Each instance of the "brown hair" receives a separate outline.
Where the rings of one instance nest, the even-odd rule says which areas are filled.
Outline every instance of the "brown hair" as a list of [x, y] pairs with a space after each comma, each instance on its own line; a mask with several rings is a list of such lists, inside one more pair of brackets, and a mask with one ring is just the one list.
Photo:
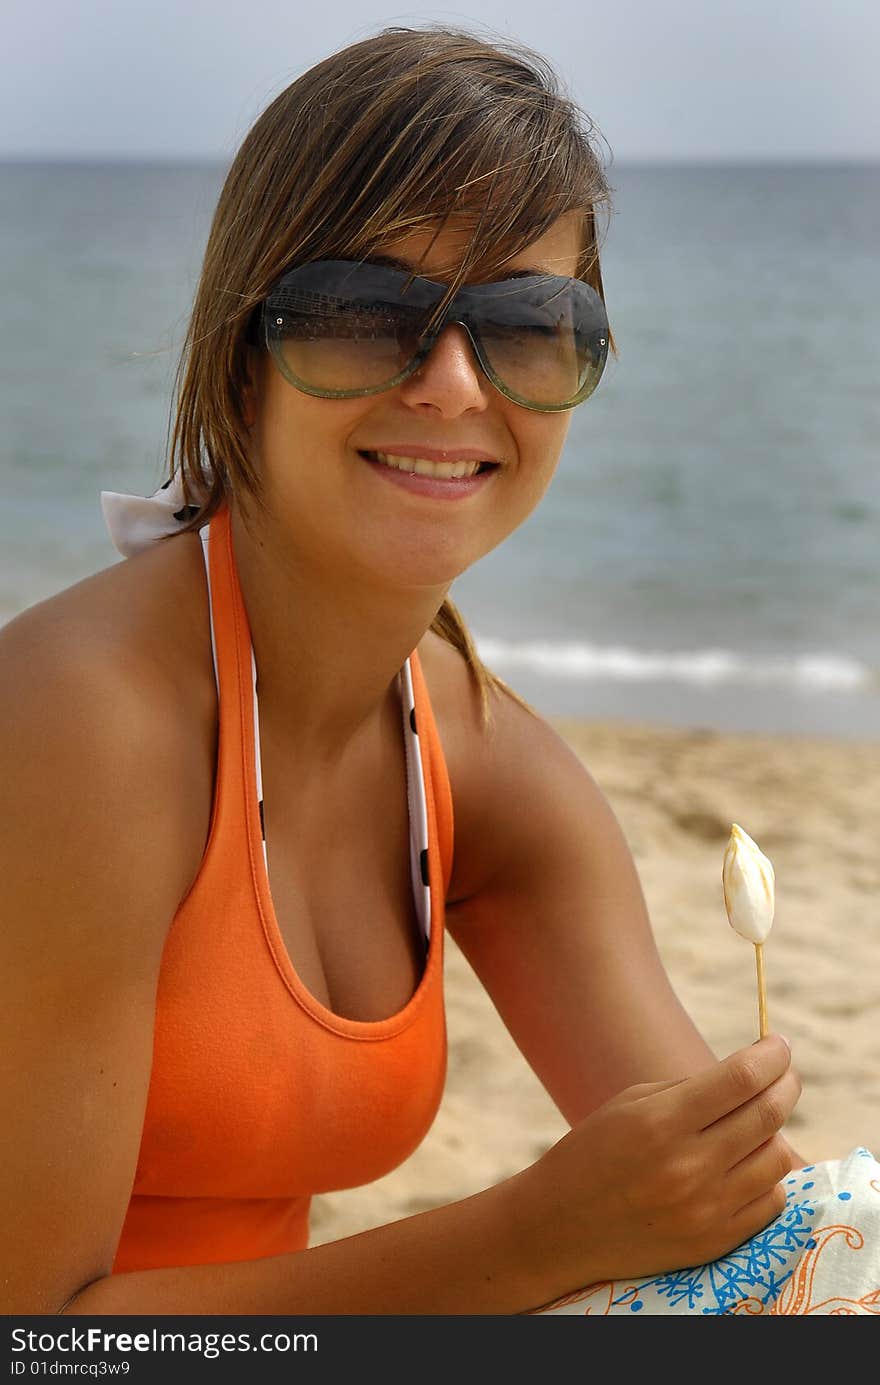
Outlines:
[[[584, 231], [578, 274], [603, 296], [596, 211], [610, 209], [610, 188], [592, 142], [596, 127], [561, 89], [554, 73], [543, 57], [507, 40], [489, 43], [471, 33], [431, 25], [423, 28], [391, 27], [335, 53], [308, 70], [270, 103], [247, 133], [231, 165], [215, 209], [188, 328], [175, 378], [176, 402], [168, 465], [171, 476], [179, 468], [186, 500], [199, 508], [178, 532], [198, 528], [238, 489], [263, 506], [260, 480], [248, 454], [244, 410], [253, 316], [273, 283], [290, 268], [315, 259], [366, 257], [392, 238], [454, 218], [472, 234], [448, 293], [473, 274], [491, 278], [565, 212], [581, 211]], [[472, 637], [454, 603], [446, 598], [430, 627], [464, 656], [479, 689], [484, 724], [489, 721], [489, 689], [499, 687], [529, 706], [479, 659]]]

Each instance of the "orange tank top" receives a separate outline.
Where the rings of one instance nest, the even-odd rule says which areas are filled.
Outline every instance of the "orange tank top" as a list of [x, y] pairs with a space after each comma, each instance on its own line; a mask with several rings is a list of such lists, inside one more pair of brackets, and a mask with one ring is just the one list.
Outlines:
[[444, 758], [416, 651], [398, 675], [406, 750], [412, 874], [417, 913], [426, 937], [425, 965], [419, 984], [403, 1010], [376, 1022], [339, 1017], [316, 999], [301, 982], [286, 950], [273, 909], [262, 834], [256, 675], [248, 621], [236, 570], [228, 507], [201, 530], [206, 561], [219, 706], [218, 762], [209, 837], [198, 875], [176, 913], [165, 942], [158, 984], [151, 1075], [135, 1179], [112, 1272], [258, 1258], [307, 1248], [311, 1195], [362, 1185], [385, 1175], [408, 1157], [424, 1139], [440, 1105], [446, 1074], [446, 1034], [443, 995], [444, 902], [452, 865], [452, 804]]

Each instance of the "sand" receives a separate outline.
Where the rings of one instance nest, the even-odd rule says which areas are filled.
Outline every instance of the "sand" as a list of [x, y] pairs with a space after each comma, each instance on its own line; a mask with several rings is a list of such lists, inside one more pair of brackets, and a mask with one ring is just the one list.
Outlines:
[[[677, 993], [719, 1058], [758, 1037], [754, 949], [728, 927], [721, 891], [721, 864], [731, 822], [738, 822], [772, 859], [776, 873], [776, 918], [765, 948], [769, 1025], [789, 1037], [805, 1089], [787, 1130], [793, 1145], [810, 1161], [841, 1158], [859, 1143], [880, 1150], [880, 743], [750, 735], [557, 720], [553, 722], [590, 769], [617, 813], [637, 861], [659, 948]], [[426, 1140], [405, 1163], [374, 1184], [313, 1199], [312, 1244], [319, 1244], [470, 1195], [530, 1164], [569, 1127], [513, 1043], [491, 1002], [453, 941], [447, 935], [445, 967], [449, 1062], [444, 1100]]]

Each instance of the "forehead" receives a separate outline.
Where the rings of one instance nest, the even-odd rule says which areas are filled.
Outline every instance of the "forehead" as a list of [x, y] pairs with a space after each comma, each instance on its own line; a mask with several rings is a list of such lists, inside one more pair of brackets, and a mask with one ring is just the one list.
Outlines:
[[[394, 258], [423, 274], [442, 280], [451, 280], [458, 272], [465, 257], [473, 235], [473, 225], [451, 219], [441, 228], [440, 223], [380, 242], [372, 253]], [[568, 212], [559, 217], [549, 228], [528, 245], [505, 259], [502, 269], [489, 276], [476, 271], [467, 275], [468, 282], [525, 270], [571, 277], [576, 276], [579, 256], [582, 249], [583, 221], [580, 212]]]

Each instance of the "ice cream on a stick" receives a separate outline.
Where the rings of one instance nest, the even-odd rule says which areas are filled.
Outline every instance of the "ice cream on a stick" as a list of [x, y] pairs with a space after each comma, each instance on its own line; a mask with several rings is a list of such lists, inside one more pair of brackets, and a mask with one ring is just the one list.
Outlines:
[[763, 957], [763, 945], [773, 923], [775, 902], [775, 873], [772, 864], [743, 829], [734, 822], [725, 852], [722, 872], [724, 900], [729, 922], [734, 931], [755, 945], [758, 989], [759, 1033], [762, 1038], [768, 1033]]

